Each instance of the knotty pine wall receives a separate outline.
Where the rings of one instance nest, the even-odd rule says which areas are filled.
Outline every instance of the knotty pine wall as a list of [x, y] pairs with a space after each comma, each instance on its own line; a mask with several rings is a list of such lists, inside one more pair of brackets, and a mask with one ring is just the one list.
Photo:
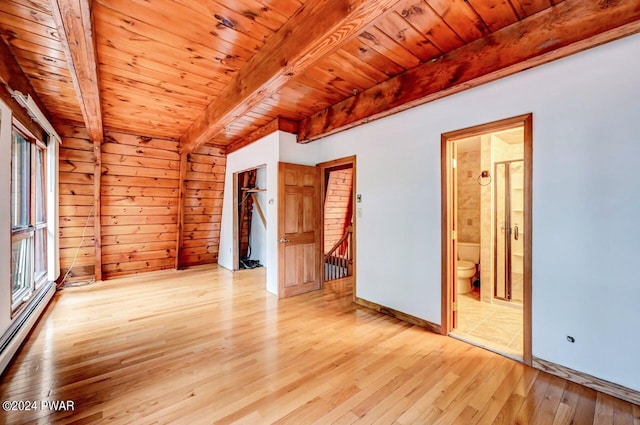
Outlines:
[[220, 149], [207, 146], [203, 146], [188, 155], [184, 186], [184, 217], [183, 234], [179, 262], [181, 267], [211, 263], [217, 263], [220, 234], [220, 226], [222, 214], [222, 202], [226, 163], [226, 156]]
[[93, 211], [94, 197], [94, 163], [93, 144], [84, 128], [68, 126], [59, 126], [58, 131], [63, 140], [59, 150], [59, 196], [60, 204], [59, 208], [60, 238], [59, 242], [61, 277], [65, 276], [77, 252], [78, 256], [67, 279], [68, 282], [86, 280], [94, 277], [94, 268], [95, 248]]
[[[102, 274], [104, 279], [136, 273], [174, 268], [176, 263], [180, 193], [180, 158], [177, 141], [106, 131], [101, 150], [100, 198]], [[76, 127], [61, 127], [63, 142], [60, 151], [60, 232], [61, 274], [66, 273], [77, 251], [79, 255], [69, 276], [75, 280], [85, 280], [94, 276], [95, 248], [93, 213], [94, 193], [94, 161], [93, 146], [85, 129]], [[187, 266], [217, 262], [224, 176], [226, 161], [225, 154], [218, 149], [204, 146], [187, 157], [184, 185], [184, 223], [179, 266]], [[86, 237], [81, 244], [83, 230]]]
[[113, 132], [106, 132], [102, 148], [101, 207], [102, 267], [104, 278], [148, 271], [167, 269], [175, 267], [180, 171], [180, 158], [177, 141], [158, 139]]
[[324, 253], [327, 254], [345, 233], [345, 228], [350, 224], [352, 212], [351, 199], [352, 193], [353, 167], [346, 169], [331, 171], [327, 182], [324, 209]]

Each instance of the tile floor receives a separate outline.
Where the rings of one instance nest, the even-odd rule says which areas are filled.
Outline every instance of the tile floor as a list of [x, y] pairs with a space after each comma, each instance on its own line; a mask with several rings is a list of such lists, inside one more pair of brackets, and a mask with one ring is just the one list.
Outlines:
[[503, 354], [509, 357], [523, 359], [523, 312], [521, 308], [483, 302], [479, 302], [479, 295], [476, 291], [458, 295], [458, 326], [451, 332], [452, 336]]

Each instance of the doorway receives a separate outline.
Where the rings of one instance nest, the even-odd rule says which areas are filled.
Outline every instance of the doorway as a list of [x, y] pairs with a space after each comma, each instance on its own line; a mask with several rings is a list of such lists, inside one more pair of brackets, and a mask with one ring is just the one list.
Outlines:
[[356, 202], [355, 185], [356, 157], [352, 156], [319, 164], [322, 174], [322, 186], [321, 191], [323, 216], [322, 217], [322, 243], [323, 285], [329, 283], [333, 284], [348, 283], [353, 284], [355, 272], [355, 210], [354, 206]]
[[234, 173], [234, 244], [233, 267], [234, 271], [262, 267], [266, 262], [266, 220], [264, 207], [266, 202], [266, 166], [258, 167]]
[[446, 334], [529, 364], [531, 360], [531, 196], [532, 115], [528, 114], [442, 135], [443, 260], [442, 307], [442, 331]]

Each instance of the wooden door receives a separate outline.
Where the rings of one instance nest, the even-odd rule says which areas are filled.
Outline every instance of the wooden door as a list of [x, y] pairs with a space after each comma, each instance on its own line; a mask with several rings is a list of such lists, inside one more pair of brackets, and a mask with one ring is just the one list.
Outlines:
[[321, 280], [320, 244], [321, 236], [320, 183], [320, 169], [316, 167], [285, 163], [280, 163], [278, 179], [279, 190], [278, 195], [279, 202], [278, 206], [279, 268], [279, 297], [283, 298], [319, 289]]
[[457, 160], [457, 145], [455, 142], [451, 144], [452, 153], [451, 164], [451, 206], [451, 252], [450, 256], [451, 260], [450, 268], [451, 284], [451, 294], [452, 306], [451, 310], [452, 314], [451, 320], [452, 328], [455, 329], [458, 325], [458, 305], [457, 282], [457, 244], [458, 222], [457, 218], [458, 210], [458, 191]]

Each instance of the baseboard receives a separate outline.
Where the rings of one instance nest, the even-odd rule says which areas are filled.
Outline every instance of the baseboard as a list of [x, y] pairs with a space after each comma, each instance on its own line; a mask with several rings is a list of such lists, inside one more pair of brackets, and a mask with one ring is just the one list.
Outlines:
[[560, 377], [572, 382], [576, 383], [634, 404], [640, 405], [640, 392], [584, 373], [569, 368], [552, 362], [533, 357], [532, 366], [543, 371]]
[[21, 346], [27, 336], [42, 314], [55, 293], [56, 287], [54, 282], [49, 282], [49, 287], [43, 290], [38, 296], [37, 300], [23, 312], [17, 318], [13, 324], [2, 337], [2, 344], [0, 350], [0, 376], [3, 372]]
[[354, 302], [359, 305], [398, 319], [424, 328], [434, 333], [441, 334], [441, 326], [405, 313], [396, 310], [358, 297], [355, 297]]

